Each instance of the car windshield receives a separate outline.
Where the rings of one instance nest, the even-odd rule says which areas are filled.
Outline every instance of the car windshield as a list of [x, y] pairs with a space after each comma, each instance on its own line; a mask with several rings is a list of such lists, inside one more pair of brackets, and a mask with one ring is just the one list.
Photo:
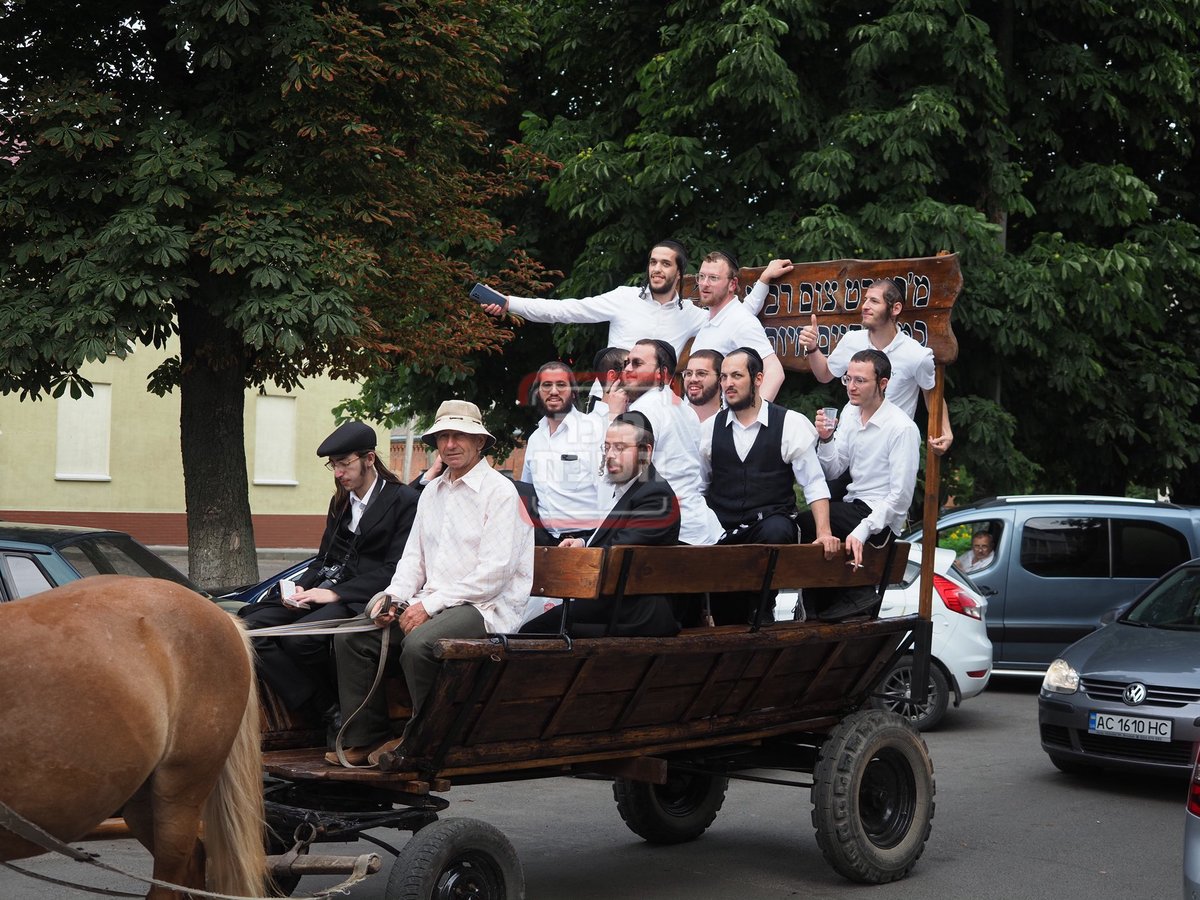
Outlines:
[[1150, 627], [1189, 629], [1200, 630], [1200, 567], [1188, 566], [1177, 570], [1167, 576], [1123, 616], [1120, 621]]
[[101, 574], [117, 574], [160, 578], [175, 582], [196, 591], [201, 592], [188, 578], [165, 561], [127, 535], [110, 534], [90, 536], [58, 546], [58, 551], [82, 577]]

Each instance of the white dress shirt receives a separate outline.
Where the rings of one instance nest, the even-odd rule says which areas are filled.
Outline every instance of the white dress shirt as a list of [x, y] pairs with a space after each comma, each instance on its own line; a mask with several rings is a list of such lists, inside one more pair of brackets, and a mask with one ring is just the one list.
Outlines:
[[448, 471], [432, 481], [420, 495], [415, 519], [407, 544], [386, 593], [400, 600], [419, 601], [431, 617], [451, 607], [469, 603], [477, 607], [489, 632], [500, 633], [517, 629], [533, 584], [533, 529], [513, 483], [482, 459], [462, 477], [452, 482]]
[[597, 494], [601, 484], [602, 448], [607, 426], [606, 418], [596, 413], [586, 415], [573, 408], [562, 419], [552, 434], [546, 417], [542, 419], [527, 441], [521, 480], [533, 484], [537, 494], [538, 511], [545, 529], [557, 538], [563, 531], [578, 531], [594, 529], [607, 510], [606, 502]]
[[742, 346], [753, 348], [764, 359], [775, 353], [774, 346], [767, 337], [762, 323], [740, 302], [735, 298], [728, 302], [714, 315], [707, 319], [697, 333], [691, 351], [692, 355], [702, 349], [716, 350], [725, 356]]
[[638, 340], [648, 338], [664, 340], [673, 346], [677, 355], [707, 320], [707, 313], [688, 301], [677, 298], [665, 304], [660, 304], [647, 289], [631, 286], [620, 286], [606, 293], [591, 297], [575, 299], [510, 298], [508, 311], [531, 321], [554, 324], [569, 323], [610, 323], [606, 346], [618, 347], [629, 351]]
[[683, 406], [676, 395], [669, 389], [650, 389], [628, 407], [647, 415], [654, 433], [653, 464], [662, 478], [668, 482], [679, 501], [681, 518], [680, 541], [695, 545], [715, 544], [723, 534], [719, 521], [705, 501], [698, 446], [701, 426], [693, 410]]
[[375, 472], [371, 485], [361, 499], [351, 491], [349, 495], [351, 514], [349, 529], [351, 533], [356, 533], [363, 514], [369, 504], [372, 495], [382, 481]]
[[[815, 450], [819, 437], [813, 424], [795, 411], [787, 410], [784, 417], [781, 450], [782, 461], [791, 465], [796, 481], [802, 488], [806, 501], [810, 505], [818, 500], [830, 498], [830, 493], [824, 472]], [[734, 413], [730, 413], [727, 425], [731, 430], [734, 446], [739, 458], [744, 462], [762, 427], [769, 424], [769, 407], [765, 402], [760, 405], [755, 421], [744, 427]], [[703, 482], [706, 493], [711, 476], [712, 445], [714, 432], [719, 416], [713, 416], [701, 425], [701, 438], [699, 446]]]
[[910, 417], [886, 398], [864, 426], [859, 407], [848, 404], [842, 411], [832, 441], [818, 445], [817, 453], [827, 477], [832, 481], [849, 470], [851, 478], [845, 500], [861, 500], [873, 510], [850, 534], [862, 542], [888, 527], [898, 535], [902, 532], [915, 487], [921, 441], [917, 427]]
[[[935, 382], [935, 364], [932, 350], [924, 346], [898, 329], [894, 339], [883, 351], [888, 357], [892, 367], [892, 375], [886, 387], [886, 398], [912, 418], [915, 414], [920, 390], [933, 389]], [[858, 351], [872, 349], [868, 333], [862, 328], [846, 332], [827, 359], [830, 371], [838, 378], [846, 374], [851, 357]]]

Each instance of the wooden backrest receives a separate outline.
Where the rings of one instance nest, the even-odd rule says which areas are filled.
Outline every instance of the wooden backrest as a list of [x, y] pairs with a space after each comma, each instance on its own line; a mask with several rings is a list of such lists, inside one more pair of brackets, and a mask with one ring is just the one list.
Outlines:
[[887, 574], [887, 584], [902, 581], [908, 557], [908, 543], [895, 542], [889, 547], [878, 549], [868, 546], [864, 547], [863, 568], [856, 570], [841, 556], [831, 560], [825, 560], [822, 548], [809, 544], [780, 546], [771, 583], [771, 588], [816, 588], [878, 585], [884, 576], [885, 569], [890, 559], [891, 567]]
[[610, 548], [602, 590], [605, 595], [616, 595], [626, 559], [631, 557], [624, 588], [626, 596], [643, 594], [716, 592], [754, 590], [761, 588], [770, 555], [774, 548], [768, 545], [744, 545], [740, 546], [673, 546], [667, 547], [621, 546]]
[[605, 548], [581, 548], [537, 547], [534, 552], [534, 574], [531, 594], [536, 597], [566, 597], [578, 599], [591, 599], [600, 596], [600, 588], [605, 566]]

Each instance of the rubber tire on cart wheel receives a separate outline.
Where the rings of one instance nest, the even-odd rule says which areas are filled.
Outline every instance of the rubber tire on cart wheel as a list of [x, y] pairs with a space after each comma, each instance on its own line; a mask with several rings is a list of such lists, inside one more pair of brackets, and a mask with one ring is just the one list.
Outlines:
[[729, 781], [725, 777], [684, 773], [669, 768], [667, 783], [662, 785], [619, 778], [614, 779], [613, 792], [621, 817], [632, 831], [650, 843], [661, 844], [678, 844], [696, 839], [712, 824], [723, 803]]
[[912, 681], [913, 659], [911, 655], [907, 655], [897, 662], [880, 683], [876, 692], [888, 696], [872, 698], [871, 705], [876, 709], [889, 710], [909, 719], [920, 731], [931, 731], [940, 724], [948, 707], [950, 690], [946, 675], [936, 663], [929, 660], [928, 693], [925, 704], [915, 708], [908, 700], [912, 695]]
[[878, 884], [897, 880], [908, 874], [922, 853], [931, 830], [935, 788], [932, 764], [924, 741], [909, 720], [887, 711], [861, 710], [845, 718], [829, 735], [820, 749], [814, 773], [812, 820], [823, 855], [838, 873], [855, 882]]
[[392, 866], [385, 894], [387, 900], [522, 900], [526, 897], [523, 871], [515, 850], [503, 833], [485, 822], [467, 818], [450, 818], [436, 821], [415, 833], [400, 851]]

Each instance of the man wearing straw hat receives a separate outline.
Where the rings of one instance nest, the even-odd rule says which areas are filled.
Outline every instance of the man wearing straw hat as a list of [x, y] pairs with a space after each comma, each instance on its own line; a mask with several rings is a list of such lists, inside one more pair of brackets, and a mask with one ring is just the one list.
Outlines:
[[[491, 467], [483, 455], [496, 441], [484, 426], [478, 406], [467, 401], [451, 400], [441, 403], [433, 426], [422, 436], [425, 443], [437, 449], [446, 469], [422, 491], [410, 538], [390, 584], [367, 605], [367, 613], [381, 629], [390, 629], [389, 656], [398, 655], [413, 703], [411, 723], [416, 721], [439, 668], [432, 651], [439, 638], [471, 638], [516, 630], [532, 587], [534, 533], [512, 482]], [[402, 740], [392, 736], [384, 692], [370, 693], [379, 664], [382, 636], [374, 631], [339, 635], [335, 639], [341, 712], [346, 722], [342, 735], [344, 762], [352, 765], [377, 764], [382, 753], [399, 754]], [[330, 764], [342, 765], [336, 750], [325, 757]]]

